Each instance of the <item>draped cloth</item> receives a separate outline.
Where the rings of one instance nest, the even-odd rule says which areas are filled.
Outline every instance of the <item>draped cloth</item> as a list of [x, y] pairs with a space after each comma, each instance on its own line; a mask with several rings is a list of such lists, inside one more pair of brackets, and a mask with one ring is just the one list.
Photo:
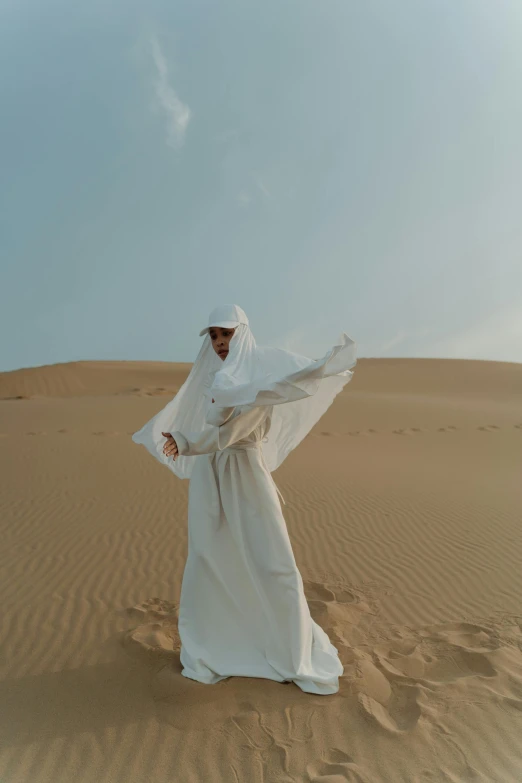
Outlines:
[[[212, 324], [237, 323], [224, 363], [214, 352], [207, 332], [191, 374], [175, 398], [132, 438], [180, 477], [190, 477], [188, 511], [188, 553], [181, 586], [178, 626], [181, 643], [182, 675], [210, 685], [233, 675], [293, 682], [305, 692], [327, 695], [338, 691], [343, 668], [336, 649], [325, 632], [311, 617], [280, 504], [280, 494], [271, 474], [319, 418], [350, 378], [355, 361], [353, 342], [346, 336], [319, 361], [278, 349], [258, 349], [243, 311], [235, 306]], [[160, 431], [171, 432], [178, 446], [179, 458], [167, 461], [162, 451], [165, 440]]]
[[320, 358], [315, 359], [283, 349], [257, 345], [244, 311], [236, 305], [225, 305], [214, 309], [209, 318], [213, 326], [235, 324], [235, 332], [229, 344], [229, 353], [224, 362], [215, 352], [207, 328], [202, 345], [187, 379], [173, 399], [137, 432], [131, 437], [135, 443], [144, 445], [151, 454], [180, 478], [189, 478], [195, 462], [193, 455], [182, 455], [175, 462], [163, 454], [165, 439], [161, 432], [183, 431], [202, 431], [210, 427], [206, 420], [208, 400], [214, 399], [216, 406], [229, 407], [245, 405], [274, 406], [271, 428], [267, 440], [263, 445], [264, 456], [270, 471], [276, 470], [288, 455], [303, 439], [332, 403], [335, 397], [351, 379], [356, 361], [355, 343], [343, 332], [337, 343]]

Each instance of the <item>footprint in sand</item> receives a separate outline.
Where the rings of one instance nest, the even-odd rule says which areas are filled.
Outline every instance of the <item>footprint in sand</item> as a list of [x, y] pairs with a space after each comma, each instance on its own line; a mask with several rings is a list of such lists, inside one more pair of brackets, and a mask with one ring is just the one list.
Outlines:
[[[255, 698], [252, 698], [252, 689], [246, 678], [243, 690], [240, 677], [225, 684], [230, 685], [235, 689], [236, 697], [231, 703], [236, 705], [234, 714], [220, 720], [221, 729], [231, 746], [242, 750], [253, 760], [260, 773], [255, 780], [272, 781], [282, 783], [295, 783], [298, 778], [291, 774], [292, 758], [288, 751], [298, 745], [304, 746], [303, 752], [306, 752], [306, 745], [314, 736], [314, 724], [317, 719], [317, 711], [306, 706], [305, 702], [295, 703], [287, 702], [287, 692], [278, 694], [279, 687], [287, 683], [279, 683], [276, 689], [270, 688], [255, 692]], [[247, 697], [240, 702], [238, 711], [236, 699], [241, 687]], [[274, 706], [274, 698], [280, 700], [280, 709]], [[223, 714], [223, 703], [219, 707], [219, 714]], [[323, 779], [307, 777], [307, 781]], [[240, 780], [236, 773], [234, 780]]]
[[376, 723], [391, 734], [400, 734], [412, 731], [416, 726], [422, 714], [420, 704], [422, 697], [422, 689], [415, 684], [399, 683], [394, 682], [388, 683], [384, 677], [387, 687], [383, 687], [378, 678], [379, 671], [376, 667], [373, 673], [363, 669], [363, 681], [358, 683], [357, 688], [359, 692], [357, 696], [358, 702], [364, 716]]
[[129, 615], [137, 615], [143, 617], [152, 617], [160, 619], [169, 618], [175, 618], [177, 615], [177, 604], [157, 597], [147, 599], [126, 610]]
[[330, 588], [326, 584], [318, 582], [309, 581], [304, 583], [306, 596], [312, 600], [327, 602], [348, 603], [353, 603], [356, 599], [355, 594], [348, 589], [335, 587]]
[[365, 641], [366, 634], [365, 627], [373, 621], [375, 605], [371, 604], [366, 595], [342, 583], [334, 583], [315, 581], [305, 581], [304, 586], [305, 593], [312, 618], [323, 628], [338, 651], [339, 657], [343, 665], [350, 666], [354, 659], [354, 648]]
[[479, 426], [477, 429], [481, 431], [490, 431], [499, 430], [500, 428], [499, 426], [490, 424], [490, 425]]
[[382, 671], [394, 680], [424, 683], [446, 683], [477, 674], [483, 677], [494, 677], [497, 673], [487, 656], [499, 647], [498, 639], [486, 627], [464, 623], [457, 623], [428, 627], [419, 631], [419, 642], [408, 642], [402, 645], [395, 644], [390, 647], [381, 646], [375, 649], [376, 659]]
[[[259, 706], [259, 696], [255, 705], [250, 701], [242, 702], [243, 709], [227, 718], [223, 723], [223, 731], [235, 747], [241, 748], [256, 759], [257, 764], [262, 768], [262, 780], [289, 783], [298, 779], [291, 772], [288, 753], [290, 745], [307, 743], [313, 736], [313, 721], [315, 710], [306, 709], [303, 705], [299, 707], [285, 707], [281, 720], [275, 715], [268, 721], [265, 715], [265, 705]], [[370, 779], [360, 765], [355, 763], [352, 757], [340, 749], [326, 747], [319, 755], [320, 759], [309, 762], [306, 767], [306, 780], [312, 783], [343, 783], [347, 781], [361, 783], [370, 783]]]
[[152, 655], [158, 658], [170, 660], [174, 659], [181, 646], [179, 635], [177, 629], [177, 623], [168, 623], [164, 621], [162, 622], [150, 623], [141, 625], [133, 630], [126, 633], [123, 638], [123, 645], [131, 654], [135, 653], [140, 656], [146, 654], [147, 656]]
[[[423, 713], [423, 705], [429, 701], [431, 691], [440, 690], [441, 698], [451, 698], [453, 684], [466, 678], [478, 678], [477, 687], [483, 686], [485, 693], [494, 692], [503, 697], [507, 705], [522, 709], [522, 682], [519, 689], [514, 687], [512, 678], [508, 676], [510, 684], [506, 693], [505, 674], [511, 672], [513, 648], [509, 641], [502, 642], [496, 629], [481, 625], [462, 622], [428, 626], [415, 631], [407, 630], [408, 637], [377, 645], [370, 651], [358, 652], [356, 656], [357, 677], [353, 683], [360, 707], [364, 715], [392, 733], [411, 731]], [[522, 634], [517, 633], [518, 643]], [[511, 625], [510, 632], [517, 629]]]
[[352, 757], [340, 749], [336, 748], [329, 748], [327, 752], [323, 755], [321, 761], [313, 761], [307, 765], [306, 770], [310, 783], [370, 783], [370, 778], [360, 765], [356, 763]]
[[123, 646], [132, 654], [153, 656], [170, 660], [175, 657], [181, 646], [178, 630], [177, 604], [159, 598], [153, 597], [125, 610], [128, 616], [137, 618], [141, 621], [140, 625], [124, 633], [122, 641]]
[[499, 644], [494, 633], [485, 626], [472, 623], [460, 622], [455, 623], [448, 623], [441, 625], [426, 626], [419, 631], [421, 637], [442, 639], [450, 641], [456, 645], [463, 646], [477, 650], [488, 650], [497, 649]]

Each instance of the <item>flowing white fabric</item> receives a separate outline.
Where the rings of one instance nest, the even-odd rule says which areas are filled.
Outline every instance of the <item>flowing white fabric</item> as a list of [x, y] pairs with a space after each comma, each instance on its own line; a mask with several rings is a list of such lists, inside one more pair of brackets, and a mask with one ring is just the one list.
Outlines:
[[[355, 345], [347, 335], [318, 361], [279, 349], [257, 347], [244, 312], [237, 305], [220, 307], [209, 317], [209, 326], [236, 326], [225, 362], [213, 350], [207, 327], [203, 344], [185, 384], [167, 406], [133, 435], [134, 442], [145, 445], [149, 452], [181, 478], [190, 478], [188, 517], [188, 553], [181, 589], [178, 626], [181, 642], [182, 675], [204, 683], [214, 683], [231, 676], [246, 676], [293, 682], [306, 692], [321, 694], [337, 693], [343, 666], [326, 633], [311, 617], [274, 482], [271, 473], [310, 430], [353, 374], [350, 369], [355, 365]], [[163, 455], [164, 432], [171, 432], [180, 453], [175, 461]]]
[[174, 462], [163, 454], [165, 439], [161, 432], [205, 430], [209, 427], [205, 419], [207, 399], [214, 399], [217, 406], [226, 407], [243, 405], [275, 406], [270, 434], [263, 446], [264, 456], [270, 471], [274, 471], [309, 432], [353, 375], [352, 368], [356, 365], [355, 343], [344, 332], [339, 340], [321, 359], [315, 360], [287, 350], [257, 345], [243, 310], [236, 305], [225, 305], [215, 309], [209, 320], [215, 325], [236, 323], [236, 330], [229, 344], [229, 353], [224, 362], [214, 351], [208, 331], [188, 378], [172, 400], [137, 432], [131, 437], [135, 443], [144, 445], [151, 454], [180, 478], [190, 478], [194, 460], [192, 456], [181, 456]]

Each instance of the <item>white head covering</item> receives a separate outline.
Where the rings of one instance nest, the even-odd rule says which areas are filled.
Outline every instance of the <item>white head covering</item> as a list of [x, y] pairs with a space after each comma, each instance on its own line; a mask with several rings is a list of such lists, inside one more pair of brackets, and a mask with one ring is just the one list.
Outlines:
[[[165, 439], [161, 432], [197, 432], [212, 428], [206, 421], [207, 408], [212, 398], [219, 407], [251, 405], [258, 406], [274, 406], [270, 431], [262, 447], [266, 463], [271, 471], [275, 470], [308, 433], [352, 376], [351, 368], [356, 365], [355, 344], [345, 333], [341, 334], [340, 341], [320, 359], [316, 360], [283, 349], [257, 346], [244, 311], [238, 305], [225, 305], [217, 308], [210, 314], [208, 326], [200, 332], [205, 338], [189, 375], [177, 394], [163, 409], [131, 437], [134, 442], [145, 446], [151, 454], [181, 478], [189, 478], [195, 457], [180, 455], [175, 461], [163, 454]], [[212, 325], [236, 329], [229, 343], [229, 353], [223, 362], [214, 351], [208, 330]]]
[[224, 328], [236, 328], [240, 322], [249, 326], [249, 321], [242, 308], [236, 305], [225, 305], [216, 307], [210, 314], [207, 327], [200, 331], [199, 335], [202, 336], [209, 331], [210, 327], [217, 326]]

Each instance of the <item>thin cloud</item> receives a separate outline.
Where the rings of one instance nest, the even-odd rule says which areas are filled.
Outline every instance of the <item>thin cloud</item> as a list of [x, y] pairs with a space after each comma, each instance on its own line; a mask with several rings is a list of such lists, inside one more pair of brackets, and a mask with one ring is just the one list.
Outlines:
[[167, 144], [177, 150], [184, 142], [188, 125], [192, 115], [189, 106], [182, 102], [169, 82], [168, 65], [156, 36], [151, 36], [150, 40], [153, 58], [156, 69], [155, 92], [159, 107], [164, 113], [167, 123]]

